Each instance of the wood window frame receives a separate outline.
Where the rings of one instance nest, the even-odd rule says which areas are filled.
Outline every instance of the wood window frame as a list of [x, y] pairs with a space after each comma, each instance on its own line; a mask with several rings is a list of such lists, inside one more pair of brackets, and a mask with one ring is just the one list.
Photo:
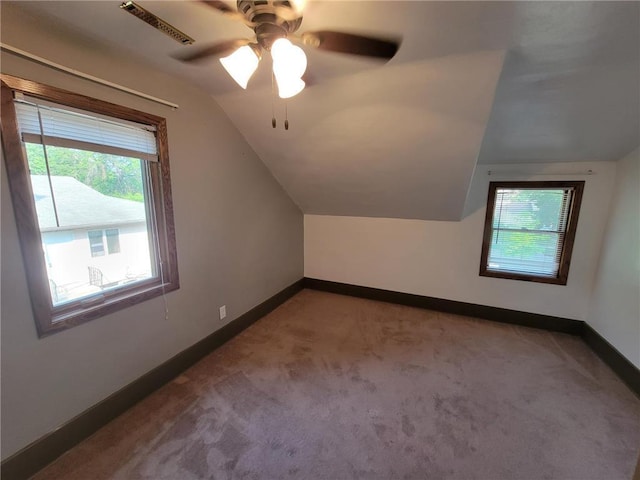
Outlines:
[[[36, 82], [0, 73], [1, 95], [1, 120], [2, 144], [15, 217], [36, 328], [40, 337], [50, 335], [178, 289], [179, 279], [172, 201], [166, 120], [161, 117]], [[42, 240], [29, 175], [28, 161], [23, 149], [17, 122], [14, 100], [16, 92], [43, 100], [119, 119], [155, 126], [159, 160], [148, 167], [151, 198], [150, 207], [146, 210], [153, 213], [151, 220], [155, 228], [149, 232], [157, 246], [156, 259], [161, 265], [161, 275], [141, 282], [137, 282], [130, 287], [105, 292], [96, 299], [90, 297], [54, 307], [52, 301], [45, 260], [42, 250]]]
[[[480, 266], [480, 276], [562, 285], [567, 285], [569, 271], [584, 188], [585, 181], [499, 181], [490, 183], [489, 187], [483, 235]], [[573, 188], [567, 221], [567, 225], [560, 256], [558, 274], [554, 277], [512, 272], [502, 272], [488, 269], [487, 266], [490, 246], [493, 230], [492, 226], [496, 199], [496, 192], [498, 188], [525, 189], [548, 189]]]

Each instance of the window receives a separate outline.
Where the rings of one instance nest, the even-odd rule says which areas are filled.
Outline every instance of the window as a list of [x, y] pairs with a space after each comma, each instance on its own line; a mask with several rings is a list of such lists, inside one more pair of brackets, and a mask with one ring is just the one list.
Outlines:
[[481, 258], [480, 275], [487, 276], [566, 285], [577, 224], [584, 182], [561, 182], [550, 181], [546, 182], [490, 182]]
[[120, 253], [120, 249], [119, 230], [117, 229], [107, 229], [105, 232], [107, 243], [108, 252], [110, 255], [113, 254]]
[[105, 253], [104, 246], [102, 238], [102, 229], [97, 231], [89, 231], [88, 234], [91, 255], [92, 257], [103, 256]]
[[[105, 255], [104, 243], [102, 230], [87, 231], [89, 241], [91, 256], [94, 257]], [[108, 229], [103, 232], [106, 238], [107, 250], [109, 255], [113, 254], [120, 253], [119, 229]]]
[[2, 137], [5, 160], [34, 316], [40, 336], [56, 332], [179, 288], [173, 220], [166, 126], [166, 121], [162, 118], [30, 81], [2, 74]]

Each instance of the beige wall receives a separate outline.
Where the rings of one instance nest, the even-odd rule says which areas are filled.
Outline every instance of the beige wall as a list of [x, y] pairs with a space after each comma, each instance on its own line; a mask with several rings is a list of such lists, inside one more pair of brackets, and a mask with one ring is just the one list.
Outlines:
[[[590, 296], [615, 176], [615, 163], [593, 162], [560, 164], [477, 166], [467, 201], [465, 218], [459, 222], [446, 222], [396, 219], [305, 215], [305, 276], [315, 278], [460, 301], [582, 320], [586, 319]], [[558, 179], [585, 179], [586, 183], [568, 282], [565, 286], [483, 277], [478, 276], [489, 180], [523, 180], [527, 179], [547, 180]], [[589, 169], [595, 171], [596, 175], [552, 175], [552, 173], [585, 172]]]
[[604, 242], [601, 251], [598, 271], [588, 318], [588, 323], [640, 369], [640, 149], [633, 152], [617, 162], [617, 167], [615, 189]]
[[[65, 74], [4, 53], [0, 59], [2, 72], [34, 80], [145, 111], [167, 118], [175, 219], [181, 289], [166, 296], [169, 314], [165, 320], [163, 298], [157, 298], [41, 340], [36, 336], [3, 161], [1, 184], [1, 239], [2, 459], [32, 442], [302, 277], [303, 271], [303, 216], [211, 97], [201, 91], [111, 50], [20, 14], [18, 9], [2, 2], [1, 41], [73, 68], [178, 103], [181, 108], [175, 110]], [[227, 304], [227, 318], [220, 322], [217, 313], [220, 305]]]

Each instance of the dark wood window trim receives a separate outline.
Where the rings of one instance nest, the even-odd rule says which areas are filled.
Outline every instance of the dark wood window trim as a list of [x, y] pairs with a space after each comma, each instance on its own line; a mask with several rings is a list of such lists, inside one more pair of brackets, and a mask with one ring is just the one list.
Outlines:
[[[34, 317], [39, 337], [55, 333], [180, 288], [179, 283], [171, 189], [166, 119], [157, 116], [46, 85], [0, 73], [1, 91], [1, 122], [2, 141], [6, 168]], [[156, 226], [153, 240], [157, 246], [162, 275], [136, 284], [131, 287], [106, 291], [92, 302], [90, 298], [60, 307], [53, 307], [35, 206], [29, 176], [28, 164], [24, 154], [18, 128], [13, 96], [18, 92], [63, 105], [134, 122], [155, 126], [159, 161], [150, 166], [148, 170], [153, 200], [152, 219]]]
[[[483, 241], [481, 254], [480, 275], [490, 277], [563, 285], [567, 284], [569, 270], [584, 187], [584, 181], [513, 181], [511, 182], [490, 182], [488, 196], [483, 236]], [[492, 236], [492, 226], [496, 196], [497, 188], [511, 188], [515, 189], [522, 188], [531, 189], [560, 188], [574, 188], [569, 209], [566, 231], [560, 257], [558, 273], [556, 277], [551, 277], [495, 271], [487, 268], [489, 249]]]

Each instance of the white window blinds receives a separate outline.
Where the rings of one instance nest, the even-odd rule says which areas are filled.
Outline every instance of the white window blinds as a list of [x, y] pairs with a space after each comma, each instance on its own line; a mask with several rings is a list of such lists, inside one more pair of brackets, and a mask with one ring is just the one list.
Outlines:
[[47, 145], [87, 150], [153, 161], [158, 161], [156, 137], [152, 127], [124, 121], [120, 122], [100, 117], [88, 112], [49, 103], [43, 103], [35, 99], [25, 97], [15, 102], [17, 117], [22, 140], [29, 143], [43, 143]]
[[533, 275], [547, 277], [556, 277], [559, 270], [574, 188], [513, 189], [507, 188], [496, 188], [491, 237], [487, 265], [487, 270], [500, 272]]

